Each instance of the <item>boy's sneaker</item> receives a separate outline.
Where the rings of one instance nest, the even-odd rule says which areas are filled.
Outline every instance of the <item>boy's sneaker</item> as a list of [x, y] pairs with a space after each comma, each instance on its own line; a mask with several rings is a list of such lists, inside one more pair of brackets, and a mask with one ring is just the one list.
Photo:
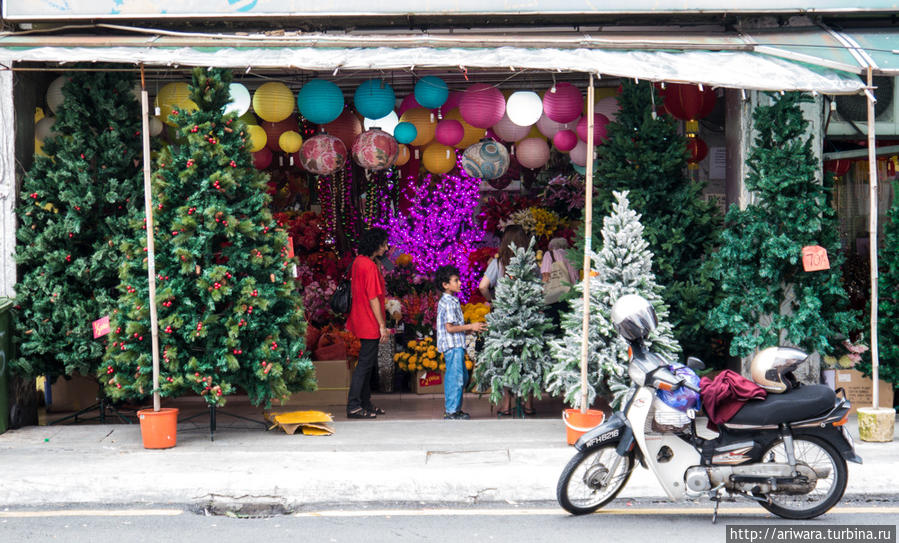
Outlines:
[[444, 413], [444, 420], [470, 420], [470, 414], [460, 411], [453, 413]]

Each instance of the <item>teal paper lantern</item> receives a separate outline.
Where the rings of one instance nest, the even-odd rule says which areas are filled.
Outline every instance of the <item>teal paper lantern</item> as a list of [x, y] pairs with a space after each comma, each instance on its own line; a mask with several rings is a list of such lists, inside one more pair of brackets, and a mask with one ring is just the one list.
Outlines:
[[480, 142], [470, 146], [464, 151], [462, 159], [462, 167], [469, 176], [489, 180], [496, 179], [503, 176], [510, 166], [510, 154], [504, 145], [491, 139], [485, 139]]
[[319, 79], [314, 79], [307, 82], [300, 90], [297, 96], [297, 105], [300, 113], [310, 122], [321, 125], [329, 123], [337, 119], [344, 109], [344, 100], [343, 93], [337, 85], [330, 81]]
[[394, 130], [394, 136], [397, 141], [402, 144], [408, 144], [415, 140], [418, 134], [417, 129], [413, 123], [403, 121], [397, 124]]
[[414, 89], [414, 96], [416, 101], [423, 107], [430, 109], [438, 108], [442, 106], [448, 98], [449, 92], [447, 85], [441, 78], [434, 76], [425, 76], [416, 83]]
[[395, 94], [393, 89], [387, 82], [382, 79], [372, 79], [364, 82], [356, 89], [354, 96], [354, 104], [357, 112], [364, 117], [372, 119], [379, 119], [389, 114], [394, 108], [396, 100]]

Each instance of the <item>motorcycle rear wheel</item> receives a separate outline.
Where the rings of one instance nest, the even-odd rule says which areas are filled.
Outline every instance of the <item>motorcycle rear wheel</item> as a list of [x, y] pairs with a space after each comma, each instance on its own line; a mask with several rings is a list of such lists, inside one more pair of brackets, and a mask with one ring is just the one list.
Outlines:
[[[618, 455], [614, 444], [578, 452], [564, 468], [557, 485], [557, 498], [561, 506], [571, 514], [580, 515], [592, 513], [614, 499], [627, 482], [633, 468], [633, 458], [630, 454], [621, 458], [613, 473], [608, 473]], [[601, 483], [608, 477], [607, 483]]]
[[[809, 494], [800, 495], [772, 494], [768, 496], [772, 502], [759, 502], [761, 506], [774, 514], [787, 519], [811, 519], [825, 513], [840, 501], [845, 491], [847, 483], [847, 466], [842, 456], [826, 441], [814, 436], [796, 435], [793, 440], [796, 461], [810, 467], [818, 473], [827, 468], [830, 472], [826, 478], [819, 477], [815, 487]], [[782, 440], [777, 440], [762, 454], [763, 462], [787, 463], [786, 451]]]

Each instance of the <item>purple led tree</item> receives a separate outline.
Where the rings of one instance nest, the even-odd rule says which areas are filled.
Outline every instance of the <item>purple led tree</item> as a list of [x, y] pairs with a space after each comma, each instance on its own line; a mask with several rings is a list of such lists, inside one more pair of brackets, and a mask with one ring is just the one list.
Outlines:
[[483, 240], [484, 233], [476, 224], [474, 211], [478, 204], [480, 179], [468, 176], [462, 168], [457, 167], [458, 174], [434, 175], [429, 174], [417, 181], [410, 177], [406, 197], [412, 204], [406, 211], [398, 210], [395, 215], [380, 223], [389, 233], [390, 245], [412, 256], [416, 272], [431, 276], [440, 265], [452, 264], [460, 270], [462, 286], [461, 300], [467, 301], [469, 295], [479, 279], [469, 263], [468, 257], [478, 243]]

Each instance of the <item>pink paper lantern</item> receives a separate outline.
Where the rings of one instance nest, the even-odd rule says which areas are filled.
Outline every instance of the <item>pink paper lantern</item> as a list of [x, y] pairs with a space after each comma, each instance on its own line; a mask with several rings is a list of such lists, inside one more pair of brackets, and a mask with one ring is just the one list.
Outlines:
[[462, 96], [463, 98], [463, 93], [458, 91], [451, 91], [448, 96], [447, 100], [443, 105], [438, 108], [439, 116], [446, 119], [448, 113], [454, 109], [458, 108], [461, 102]]
[[616, 97], [607, 97], [596, 102], [594, 106], [594, 112], [603, 114], [608, 118], [610, 122], [614, 122], [617, 118], [618, 111], [620, 110], [620, 106]]
[[553, 138], [558, 131], [563, 130], [575, 130], [577, 123], [573, 121], [568, 123], [561, 123], [552, 120], [544, 113], [537, 122], [536, 125], [540, 133], [549, 138]]
[[438, 122], [436, 128], [435, 139], [443, 145], [450, 146], [454, 146], [462, 140], [465, 134], [463, 125], [457, 120], [449, 119], [445, 119]]
[[516, 144], [515, 155], [520, 165], [526, 168], [532, 169], [536, 169], [545, 165], [549, 158], [550, 154], [550, 149], [545, 139], [539, 138], [525, 138]]
[[415, 100], [414, 94], [410, 94], [405, 97], [401, 102], [399, 107], [397, 109], [397, 115], [400, 116], [406, 111], [410, 109], [423, 107]]
[[565, 129], [567, 130], [559, 130], [553, 137], [553, 144], [559, 151], [566, 152], [570, 151], [578, 144], [578, 138], [574, 131]]
[[352, 145], [352, 154], [354, 161], [366, 170], [377, 171], [385, 169], [391, 166], [396, 162], [399, 151], [398, 143], [392, 136], [377, 128], [373, 128], [360, 134]]
[[343, 167], [347, 156], [347, 151], [345, 146], [339, 138], [326, 134], [319, 134], [305, 141], [300, 150], [300, 158], [303, 168], [312, 173], [320, 175], [327, 175]]
[[272, 152], [267, 147], [263, 147], [260, 151], [252, 153], [254, 166], [257, 169], [264, 169], [270, 166], [272, 162], [273, 156]]
[[566, 123], [576, 120], [581, 113], [583, 108], [583, 98], [579, 89], [567, 82], [563, 82], [555, 85], [555, 93], [551, 89], [546, 91], [543, 98], [544, 113], [552, 120], [562, 123]]
[[585, 166], [587, 161], [588, 150], [587, 145], [584, 141], [578, 139], [577, 145], [572, 148], [569, 155], [571, 162], [579, 166]]
[[477, 83], [468, 88], [461, 100], [459, 107], [460, 112], [464, 120], [469, 124], [477, 128], [489, 128], [501, 120], [505, 112], [505, 99], [501, 91], [489, 84]]
[[[593, 128], [594, 136], [593, 145], [599, 145], [605, 141], [606, 137], [606, 126], [610, 120], [603, 114], [599, 113], [594, 113], [594, 126]], [[587, 117], [583, 116], [579, 121], [577, 125], [577, 134], [579, 139], [586, 142], [588, 134]]]
[[525, 138], [529, 134], [531, 127], [529, 126], [520, 126], [514, 123], [509, 119], [508, 115], [504, 115], [502, 119], [491, 128], [498, 138], [507, 142], [515, 142]]

